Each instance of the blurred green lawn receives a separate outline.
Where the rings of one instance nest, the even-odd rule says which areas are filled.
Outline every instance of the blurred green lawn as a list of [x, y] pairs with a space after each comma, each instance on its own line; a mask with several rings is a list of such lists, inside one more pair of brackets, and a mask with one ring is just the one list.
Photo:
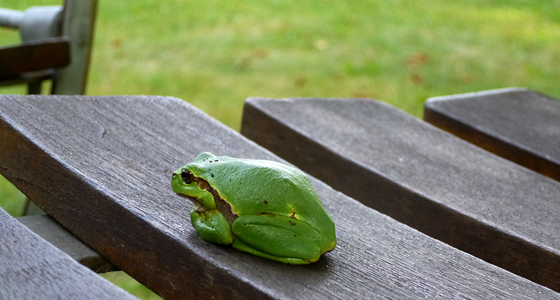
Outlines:
[[[244, 99], [251, 96], [278, 97], [366, 97], [385, 101], [417, 117], [422, 117], [423, 103], [429, 97], [514, 86], [527, 87], [560, 98], [560, 67], [560, 0], [468, 0], [464, 1], [364, 0], [343, 1], [319, 0], [295, 1], [265, 0], [256, 1], [178, 0], [148, 0], [108, 1], [100, 0], [87, 95], [163, 95], [177, 97], [188, 101], [232, 128], [239, 130]], [[21, 196], [2, 179], [0, 183], [0, 206], [13, 215], [21, 213]], [[21, 9], [35, 5], [58, 5], [62, 1], [38, 0], [4, 0], [1, 5], [6, 8]], [[12, 31], [4, 29], [0, 31], [0, 45], [17, 44], [18, 36]], [[2, 94], [25, 94], [25, 87], [0, 88]], [[140, 288], [132, 287], [143, 298], [153, 297]]]

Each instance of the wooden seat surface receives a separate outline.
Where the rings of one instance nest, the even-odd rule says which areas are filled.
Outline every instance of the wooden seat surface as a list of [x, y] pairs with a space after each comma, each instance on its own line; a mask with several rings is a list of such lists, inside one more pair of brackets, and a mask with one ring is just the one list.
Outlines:
[[32, 232], [25, 226], [9, 215], [0, 208], [0, 299], [132, 299], [138, 299], [81, 265], [63, 252]]
[[466, 94], [429, 98], [425, 104], [425, 120], [434, 125], [498, 155], [545, 175], [560, 181], [560, 101], [551, 97], [535, 91], [519, 88], [507, 88]]
[[303, 266], [291, 266], [246, 254], [229, 247], [219, 246], [203, 241], [191, 227], [189, 215], [192, 205], [170, 189], [171, 172], [201, 152], [208, 151], [218, 155], [275, 160], [280, 159], [187, 103], [174, 98], [137, 96], [86, 97], [80, 96], [0, 96], [0, 172], [61, 224], [119, 267], [157, 293], [169, 299], [195, 298], [206, 299], [323, 299], [450, 298], [559, 299], [559, 294], [440, 242], [365, 206], [313, 178], [312, 183], [336, 225], [338, 246], [315, 263]]
[[364, 99], [273, 99], [253, 98], [246, 101], [242, 129], [243, 134], [331, 186], [375, 209], [455, 247], [555, 290], [560, 291], [560, 183], [496, 156], [380, 101]]

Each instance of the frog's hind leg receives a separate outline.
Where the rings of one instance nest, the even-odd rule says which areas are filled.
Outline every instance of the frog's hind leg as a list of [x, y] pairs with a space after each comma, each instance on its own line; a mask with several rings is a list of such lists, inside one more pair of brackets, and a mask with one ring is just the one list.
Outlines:
[[279, 261], [284, 263], [296, 265], [307, 264], [311, 263], [316, 261], [318, 259], [312, 260], [305, 260], [297, 258], [281, 257], [270, 255], [260, 251], [246, 244], [242, 241], [238, 239], [233, 239], [232, 246], [238, 250], [249, 253], [254, 255], [273, 260]]
[[232, 230], [235, 236], [232, 245], [235, 248], [259, 256], [291, 264], [305, 264], [317, 261], [322, 253], [317, 241], [320, 237], [319, 233], [305, 222], [293, 218], [282, 216], [275, 216], [261, 215], [259, 216], [240, 216], [232, 223]]
[[191, 223], [199, 235], [205, 240], [209, 242], [226, 245], [231, 243], [233, 238], [230, 226], [221, 213], [217, 209], [203, 212], [191, 211], [190, 215], [191, 217]]

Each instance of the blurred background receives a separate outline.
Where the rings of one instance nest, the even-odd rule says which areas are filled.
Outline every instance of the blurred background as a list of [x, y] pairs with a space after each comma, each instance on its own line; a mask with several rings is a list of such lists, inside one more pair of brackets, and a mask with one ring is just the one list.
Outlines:
[[[560, 99], [560, 0], [441, 0], [425, 1], [403, 0], [317, 0], [295, 1], [266, 0], [250, 1], [188, 0], [99, 0], [93, 49], [86, 91], [86, 95], [154, 95], [173, 96], [187, 101], [235, 130], [239, 130], [244, 100], [250, 96], [273, 97], [356, 97], [382, 100], [417, 117], [422, 118], [424, 100], [430, 97], [508, 87], [527, 87]], [[4, 179], [0, 177], [0, 206], [15, 217], [21, 215], [24, 197]], [[159, 299], [155, 295], [122, 272], [114, 272], [102, 275], [143, 299]], [[20, 10], [39, 5], [61, 5], [63, 0], [2, 0], [0, 7]], [[18, 32], [0, 28], [0, 47], [20, 43]], [[26, 86], [0, 87], [1, 94], [26, 94]]]

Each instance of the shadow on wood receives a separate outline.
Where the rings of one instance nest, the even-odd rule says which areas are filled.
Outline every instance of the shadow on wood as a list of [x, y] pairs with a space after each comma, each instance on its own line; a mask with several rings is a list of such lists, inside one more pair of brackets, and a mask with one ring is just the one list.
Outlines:
[[16, 219], [19, 221], [36, 234], [62, 251], [67, 254], [75, 260], [97, 273], [101, 273], [120, 270], [109, 262], [99, 254], [83, 243], [57, 223], [50, 217], [47, 215], [36, 215], [34, 216], [26, 216]]

